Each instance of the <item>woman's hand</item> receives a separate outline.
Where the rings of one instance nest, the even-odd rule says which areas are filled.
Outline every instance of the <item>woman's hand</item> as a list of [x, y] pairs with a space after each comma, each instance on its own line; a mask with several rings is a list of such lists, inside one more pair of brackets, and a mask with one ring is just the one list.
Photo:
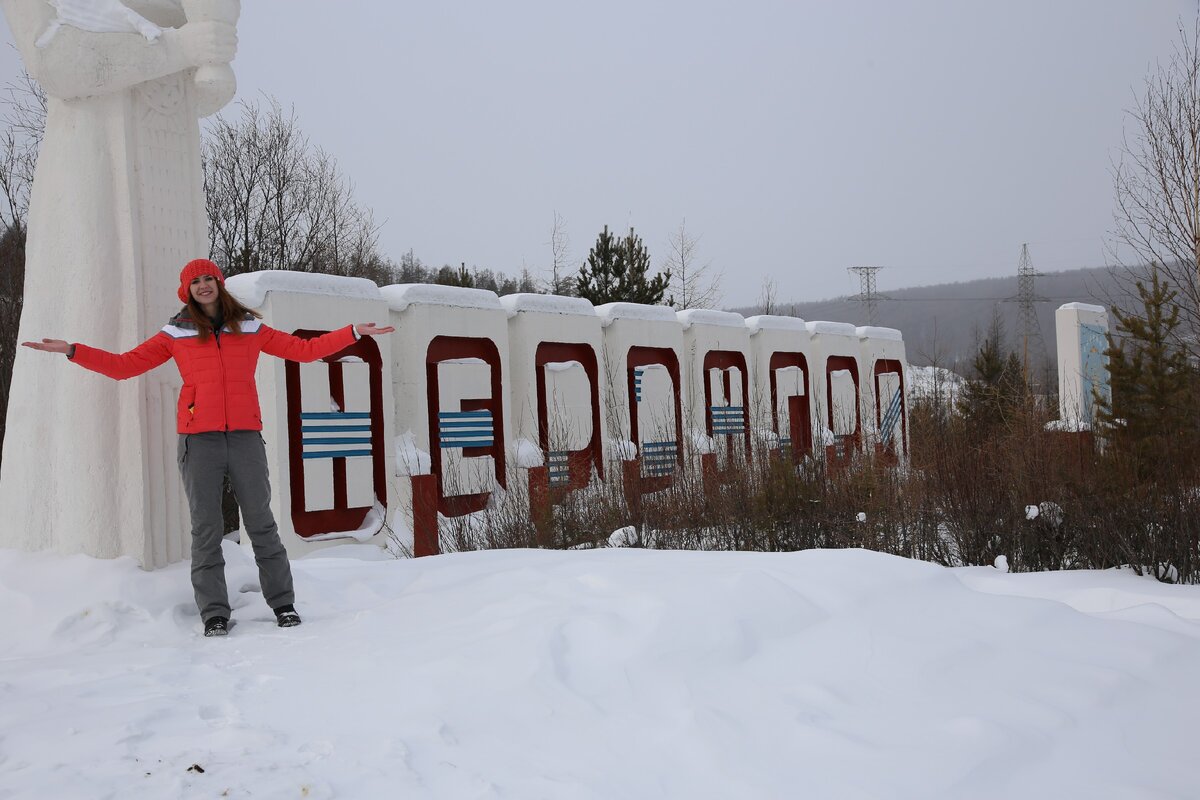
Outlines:
[[60, 353], [68, 356], [73, 348], [71, 344], [63, 340], [45, 338], [38, 342], [22, 342], [23, 346], [46, 352]]
[[372, 322], [368, 323], [359, 323], [354, 326], [354, 330], [361, 336], [371, 336], [392, 333], [396, 329], [392, 326], [378, 327]]

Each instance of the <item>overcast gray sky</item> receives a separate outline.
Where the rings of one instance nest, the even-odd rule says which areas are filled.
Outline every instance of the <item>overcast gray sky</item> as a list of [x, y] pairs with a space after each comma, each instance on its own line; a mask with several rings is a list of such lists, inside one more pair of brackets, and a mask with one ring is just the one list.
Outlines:
[[[1015, 273], [1021, 244], [1029, 241], [1035, 268], [1045, 271], [1104, 265], [1112, 215], [1111, 161], [1117, 154], [1127, 109], [1157, 61], [1169, 58], [1181, 16], [1190, 25], [1196, 0], [944, 0], [849, 2], [614, 0], [601, 4], [548, 1], [405, 3], [383, 0], [245, 0], [236, 68], [243, 99], [266, 93], [293, 107], [311, 140], [333, 154], [381, 225], [381, 246], [393, 259], [411, 248], [426, 264], [465, 263], [514, 273], [524, 266], [547, 275], [554, 211], [566, 220], [573, 262], [582, 262], [602, 225], [638, 229], [659, 266], [682, 219], [699, 239], [699, 256], [724, 272], [724, 305], [756, 303], [764, 278], [775, 280], [780, 300], [812, 300], [858, 291], [847, 266], [880, 265], [879, 289]], [[16, 76], [17, 58], [5, 47], [4, 75]]]

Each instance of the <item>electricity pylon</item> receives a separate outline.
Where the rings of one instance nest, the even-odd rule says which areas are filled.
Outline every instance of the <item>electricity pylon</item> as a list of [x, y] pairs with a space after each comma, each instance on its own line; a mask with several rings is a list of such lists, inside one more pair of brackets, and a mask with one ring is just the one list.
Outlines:
[[876, 309], [878, 300], [887, 298], [877, 293], [876, 288], [876, 273], [883, 267], [873, 266], [848, 267], [848, 272], [857, 274], [860, 281], [860, 293], [848, 299], [862, 303], [866, 306], [867, 318], [867, 324], [873, 326], [876, 322]]
[[1028, 244], [1022, 245], [1018, 269], [1018, 292], [1016, 297], [1008, 300], [1018, 304], [1018, 321], [1023, 353], [1023, 373], [1026, 384], [1030, 385], [1030, 352], [1035, 352], [1044, 357], [1045, 345], [1040, 329], [1035, 303], [1046, 300], [1035, 292], [1035, 279], [1042, 274], [1034, 270], [1029, 253]]

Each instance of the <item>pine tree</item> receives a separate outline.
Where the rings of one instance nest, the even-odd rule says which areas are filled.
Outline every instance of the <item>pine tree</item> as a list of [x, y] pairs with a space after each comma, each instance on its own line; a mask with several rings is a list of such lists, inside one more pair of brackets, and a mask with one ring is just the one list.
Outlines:
[[618, 269], [624, 269], [618, 255], [619, 247], [606, 225], [589, 252], [586, 263], [581, 269], [577, 279], [577, 294], [596, 305], [611, 302], [618, 279]]
[[470, 271], [466, 268], [464, 263], [457, 269], [447, 264], [440, 268], [434, 277], [433, 283], [443, 285], [470, 288], [475, 288], [475, 281]]
[[1147, 474], [1160, 468], [1177, 469], [1180, 457], [1191, 454], [1196, 442], [1198, 404], [1194, 398], [1196, 375], [1176, 337], [1176, 331], [1180, 324], [1180, 307], [1176, 301], [1177, 292], [1163, 281], [1157, 269], [1152, 269], [1149, 286], [1141, 280], [1135, 283], [1142, 309], [1136, 312], [1125, 313], [1114, 307], [1116, 333], [1110, 331], [1105, 355], [1109, 362], [1111, 399], [1098, 395], [1096, 399], [1100, 430], [1116, 453], [1132, 456], [1139, 474]]
[[1015, 352], [1004, 353], [1002, 343], [1004, 336], [1001, 320], [997, 315], [993, 320], [987, 337], [973, 359], [974, 378], [968, 381], [959, 397], [959, 409], [966, 421], [980, 432], [993, 427], [1012, 417], [1013, 411], [1020, 406], [1027, 394], [1021, 362]]
[[577, 279], [578, 295], [596, 305], [612, 302], [633, 302], [653, 305], [661, 302], [670, 282], [670, 272], [666, 271], [648, 279], [650, 256], [644, 244], [631, 227], [627, 236], [619, 240], [605, 226], [589, 253], [586, 264], [582, 268]]

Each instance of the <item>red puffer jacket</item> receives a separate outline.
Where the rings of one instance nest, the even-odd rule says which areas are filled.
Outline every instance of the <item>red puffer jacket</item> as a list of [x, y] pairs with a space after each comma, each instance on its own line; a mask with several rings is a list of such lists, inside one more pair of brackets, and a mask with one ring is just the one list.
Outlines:
[[83, 367], [119, 380], [139, 376], [173, 357], [184, 380], [177, 406], [177, 429], [179, 433], [237, 430], [262, 430], [262, 422], [254, 375], [260, 352], [294, 361], [309, 362], [331, 355], [353, 344], [356, 338], [351, 325], [312, 339], [304, 339], [275, 330], [251, 317], [241, 321], [241, 335], [231, 335], [227, 324], [221, 335], [200, 341], [197, 328], [185, 311], [175, 317], [161, 331], [132, 350], [121, 355], [77, 343], [71, 360]]

